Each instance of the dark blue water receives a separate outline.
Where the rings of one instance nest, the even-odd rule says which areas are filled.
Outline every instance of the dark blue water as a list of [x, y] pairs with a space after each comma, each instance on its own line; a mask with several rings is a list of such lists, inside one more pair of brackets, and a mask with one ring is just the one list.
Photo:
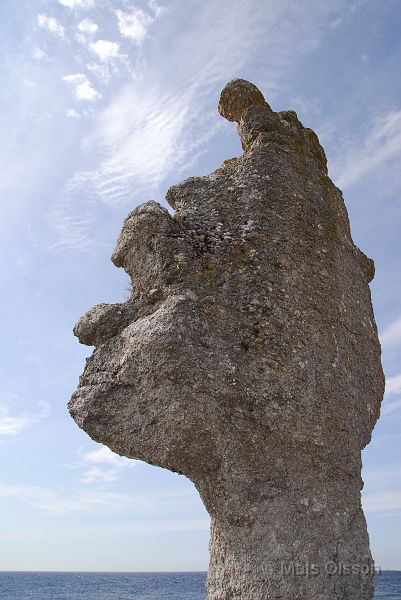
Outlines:
[[0, 572], [0, 600], [7, 600], [204, 600], [206, 595], [205, 588], [205, 573], [64, 573]]
[[377, 600], [381, 599], [392, 600], [401, 600], [401, 571], [382, 571], [380, 575], [375, 575], [375, 592], [374, 599]]
[[[205, 600], [205, 573], [62, 573], [0, 572], [0, 600]], [[375, 577], [375, 600], [401, 600], [401, 571], [385, 571]]]

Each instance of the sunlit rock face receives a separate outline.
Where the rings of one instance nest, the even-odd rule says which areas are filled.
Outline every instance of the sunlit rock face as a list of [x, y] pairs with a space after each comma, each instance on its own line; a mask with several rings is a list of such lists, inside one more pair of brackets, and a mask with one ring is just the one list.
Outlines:
[[219, 113], [236, 123], [244, 154], [228, 160], [210, 176], [190, 178], [171, 188], [166, 196], [174, 215], [152, 200], [138, 207], [126, 218], [112, 258], [115, 265], [124, 268], [133, 281], [133, 296], [124, 304], [98, 305], [81, 318], [74, 331], [82, 343], [96, 346], [68, 407], [74, 419], [93, 439], [107, 445], [115, 452], [184, 474], [194, 482], [212, 518], [207, 599], [367, 600], [372, 597], [372, 563], [366, 526], [361, 506], [361, 449], [368, 443], [378, 415], [383, 392], [380, 351], [368, 284], [374, 273], [373, 263], [353, 243], [343, 197], [327, 175], [325, 154], [315, 133], [302, 125], [293, 111], [273, 112], [257, 88], [243, 79], [229, 82], [220, 96]]

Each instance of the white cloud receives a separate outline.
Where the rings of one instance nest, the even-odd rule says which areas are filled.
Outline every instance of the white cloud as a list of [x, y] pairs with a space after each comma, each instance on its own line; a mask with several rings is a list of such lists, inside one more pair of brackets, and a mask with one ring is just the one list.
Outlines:
[[92, 85], [88, 78], [83, 74], [79, 73], [77, 74], [73, 74], [63, 77], [63, 81], [65, 81], [75, 87], [75, 92], [77, 100], [90, 101], [94, 101], [99, 100], [102, 96]]
[[28, 412], [15, 413], [15, 405], [18, 399], [18, 396], [14, 394], [2, 393], [0, 396], [0, 435], [7, 436], [14, 436], [38, 423], [48, 415], [49, 410], [49, 406], [46, 402], [42, 401], [38, 403], [38, 407], [36, 413]]
[[[87, 147], [89, 152], [96, 149], [103, 157], [96, 171], [76, 174], [87, 189], [110, 206], [131, 199], [134, 189], [137, 195], [154, 193], [162, 182], [174, 171], [175, 178], [195, 163], [201, 153], [205, 151], [207, 142], [224, 123], [216, 114], [219, 81], [223, 85], [229, 79], [246, 70], [246, 65], [254, 60], [262, 44], [264, 57], [275, 56], [265, 64], [262, 71], [268, 75], [266, 81], [256, 82], [272, 93], [279, 88], [286, 72], [296, 59], [316, 47], [321, 26], [330, 12], [329, 8], [320, 9], [312, 2], [292, 11], [289, 19], [286, 3], [272, 3], [270, 9], [256, 0], [238, 3], [234, 12], [227, 0], [218, 3], [206, 2], [196, 6], [197, 13], [194, 20], [198, 25], [176, 39], [174, 45], [160, 43], [160, 51], [163, 55], [161, 70], [142, 77], [140, 87], [137, 83], [123, 87], [103, 113], [98, 114], [97, 128]], [[129, 22], [123, 19], [128, 13], [120, 12], [120, 27], [127, 35]], [[131, 23], [133, 36], [138, 35], [135, 23]]]
[[[69, 209], [71, 217], [81, 214], [83, 195], [92, 204], [97, 201], [111, 207], [160, 193], [171, 176], [175, 181], [185, 175], [207, 149], [210, 140], [221, 127], [235, 129], [217, 115], [216, 107], [220, 90], [231, 77], [246, 76], [248, 69], [260, 73], [255, 83], [268, 92], [267, 100], [274, 99], [299, 60], [317, 47], [327, 31], [327, 22], [337, 11], [330, 2], [318, 3], [308, 0], [298, 6], [281, 0], [272, 0], [267, 5], [257, 0], [238, 1], [234, 12], [230, 0], [206, 1], [193, 3], [188, 27], [178, 34], [168, 19], [161, 22], [151, 61], [143, 64], [140, 57], [131, 58], [131, 75], [124, 85], [116, 86], [110, 103], [94, 115], [93, 132], [85, 140], [84, 150], [94, 167], [74, 173], [63, 195], [70, 198]], [[105, 83], [120, 71], [115, 69], [116, 60], [99, 61], [87, 67]], [[63, 223], [61, 246], [77, 252], [77, 247], [70, 243]], [[82, 233], [81, 244], [95, 244], [93, 229]], [[75, 237], [72, 224], [69, 238]], [[127, 7], [123, 14], [131, 14]], [[119, 54], [118, 63], [123, 59]]]
[[389, 401], [385, 400], [382, 406], [381, 414], [384, 416], [393, 412], [401, 408], [401, 398], [393, 401]]
[[52, 514], [60, 516], [64, 516], [72, 513], [101, 512], [108, 510], [121, 510], [133, 504], [132, 500], [128, 496], [124, 494], [102, 491], [80, 491], [52, 490], [45, 488], [33, 486], [14, 486], [0, 485], [0, 497], [13, 497], [17, 498], [33, 508], [45, 511]]
[[120, 456], [113, 452], [107, 446], [102, 446], [96, 449], [85, 453], [83, 456], [84, 461], [96, 464], [105, 464], [109, 466], [119, 468], [127, 466], [132, 466], [137, 461], [133, 461], [125, 457]]
[[[192, 529], [207, 529], [210, 521], [206, 518], [184, 521], [175, 521], [173, 526], [171, 521], [161, 521], [159, 517], [161, 508], [171, 505], [171, 500], [177, 500], [184, 497], [187, 503], [190, 498], [198, 500], [198, 495], [195, 489], [191, 489], [181, 492], [148, 494], [144, 496], [107, 491], [100, 489], [64, 489], [60, 488], [50, 489], [45, 487], [18, 485], [0, 485], [0, 497], [7, 498], [12, 498], [35, 510], [40, 510], [55, 516], [67, 517], [81, 513], [103, 514], [107, 513], [128, 512], [131, 517], [135, 515], [141, 518], [141, 522], [131, 524], [133, 531], [146, 531], [158, 533], [162, 530], [170, 531]], [[157, 516], [157, 522], [144, 521], [144, 517]], [[123, 528], [128, 528], [126, 523]]]
[[39, 47], [35, 47], [34, 49], [33, 47], [32, 54], [33, 58], [34, 58], [39, 60], [45, 57], [45, 52], [41, 49]]
[[66, 115], [68, 118], [79, 119], [81, 118], [80, 114], [74, 109], [67, 109], [66, 111]]
[[388, 325], [380, 335], [380, 341], [383, 346], [393, 346], [401, 342], [401, 316]]
[[135, 180], [136, 193], [157, 187], [163, 177], [174, 169], [178, 171], [189, 164], [188, 160], [193, 160], [195, 152], [205, 140], [205, 136], [210, 136], [214, 133], [216, 125], [210, 127], [208, 132], [184, 139], [192, 118], [190, 113], [191, 99], [183, 93], [176, 96], [163, 95], [157, 99], [150, 95], [129, 89], [124, 97], [119, 97], [117, 102], [112, 103], [102, 117], [98, 134], [91, 142], [95, 148], [97, 141], [103, 146], [110, 143], [107, 155], [99, 170], [94, 173], [79, 174], [87, 189], [92, 189], [94, 194], [108, 204], [116, 204], [126, 200], [127, 190]]
[[395, 490], [397, 491], [380, 491], [364, 494], [362, 496], [362, 504], [365, 512], [377, 512], [388, 511], [401, 510], [401, 491]]
[[120, 45], [118, 43], [106, 40], [98, 40], [95, 42], [90, 44], [90, 49], [101, 59], [99, 60], [106, 61], [118, 57]]
[[115, 11], [118, 21], [118, 27], [122, 37], [128, 38], [134, 40], [137, 44], [141, 44], [144, 40], [147, 34], [147, 31], [150, 25], [153, 21], [153, 19], [149, 14], [138, 8], [133, 8], [128, 12], [124, 12], [120, 10]]
[[[206, 513], [204, 518], [192, 519], [160, 520], [160, 518], [153, 520], [144, 520], [122, 524], [110, 524], [104, 523], [97, 525], [95, 530], [97, 534], [100, 532], [105, 535], [110, 533], [114, 535], [120, 533], [124, 535], [130, 534], [131, 535], [160, 535], [166, 533], [173, 533], [195, 531], [210, 531], [210, 519]], [[92, 530], [85, 527], [84, 531], [90, 532]]]
[[[383, 483], [386, 484], [387, 483], [391, 485], [394, 481], [401, 479], [401, 466], [395, 466], [393, 465], [388, 467], [381, 465], [382, 466], [369, 469], [363, 468], [363, 478], [368, 487], [371, 488], [372, 486], [379, 485], [383, 488]], [[377, 444], [377, 437], [375, 440], [375, 444]], [[395, 437], [398, 438], [399, 434]], [[367, 494], [370, 492], [366, 492]]]
[[401, 397], [394, 400], [389, 400], [389, 397], [392, 396], [401, 394], [401, 373], [391, 377], [387, 377], [386, 380], [385, 395], [381, 411], [382, 415], [386, 415], [391, 413], [400, 408], [401, 408]]
[[4, 407], [0, 407], [0, 435], [10, 436], [16, 435], [25, 429], [30, 427], [32, 424], [32, 418], [27, 416], [21, 415], [15, 416], [11, 416], [8, 412]]
[[101, 446], [100, 448], [82, 454], [82, 463], [86, 469], [81, 480], [84, 483], [104, 482], [108, 483], [116, 480], [123, 469], [134, 467], [138, 461], [132, 460], [118, 455], [114, 453], [106, 446]]
[[[71, 210], [70, 202], [62, 198], [55, 207], [48, 211], [47, 218], [51, 227], [54, 231], [56, 235], [57, 241], [48, 244], [49, 250], [62, 250], [71, 253], [79, 253], [87, 251], [93, 242], [90, 238], [89, 233], [93, 224], [93, 215], [87, 211], [85, 214], [74, 214]], [[71, 188], [67, 186], [67, 194]]]
[[86, 471], [81, 479], [81, 482], [90, 484], [91, 483], [99, 482], [108, 483], [115, 481], [119, 477], [116, 473], [103, 469], [99, 467], [92, 467]]
[[59, 4], [72, 9], [78, 8], [79, 9], [86, 9], [93, 8], [95, 4], [95, 0], [58, 0]]
[[62, 37], [65, 35], [65, 29], [62, 25], [58, 23], [56, 19], [45, 14], [39, 14], [37, 18], [37, 22], [39, 27], [47, 30], [57, 36]]
[[388, 395], [401, 393], [401, 374], [398, 374], [398, 375], [391, 377], [386, 378], [386, 394]]
[[335, 182], [339, 187], [344, 189], [351, 186], [356, 183], [359, 179], [388, 161], [399, 158], [401, 150], [401, 110], [390, 112], [381, 116], [374, 120], [371, 130], [366, 139], [362, 144], [358, 144], [351, 152], [345, 155], [333, 168]]
[[96, 23], [89, 19], [84, 19], [79, 23], [77, 27], [79, 31], [86, 34], [91, 34], [89, 35], [96, 33], [99, 29], [98, 25]]

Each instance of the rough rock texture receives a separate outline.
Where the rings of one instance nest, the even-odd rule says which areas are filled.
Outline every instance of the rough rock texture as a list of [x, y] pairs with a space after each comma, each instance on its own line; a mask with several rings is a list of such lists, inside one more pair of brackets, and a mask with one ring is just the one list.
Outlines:
[[368, 284], [374, 273], [373, 263], [354, 245], [342, 196], [327, 175], [325, 154], [314, 132], [300, 124], [295, 111], [273, 112], [257, 88], [244, 80], [233, 80], [223, 89], [218, 111], [236, 123], [245, 154], [229, 160], [211, 175], [188, 179], [170, 189], [166, 198], [175, 211], [174, 216], [153, 200], [138, 207], [126, 218], [112, 260], [132, 277], [134, 293], [124, 305], [97, 305], [79, 321], [74, 331], [82, 343], [96, 345], [69, 405], [74, 420], [95, 440], [107, 445], [115, 452], [185, 474], [194, 482], [212, 518], [207, 599], [366, 600], [372, 597], [372, 565], [366, 525], [361, 506], [361, 449], [368, 443], [378, 415], [383, 389], [380, 351]]

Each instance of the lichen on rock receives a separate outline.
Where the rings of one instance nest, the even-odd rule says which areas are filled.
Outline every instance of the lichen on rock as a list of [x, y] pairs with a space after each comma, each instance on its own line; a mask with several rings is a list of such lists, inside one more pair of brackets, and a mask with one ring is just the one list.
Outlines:
[[372, 562], [365, 519], [361, 507], [361, 449], [368, 443], [378, 415], [384, 387], [379, 345], [368, 283], [374, 275], [373, 263], [353, 243], [343, 196], [328, 177], [325, 154], [315, 133], [301, 124], [294, 111], [274, 112], [254, 84], [236, 79], [223, 88], [218, 111], [231, 122], [235, 120], [245, 154], [226, 162], [211, 175], [188, 179], [170, 189], [166, 198], [175, 211], [173, 216], [155, 201], [136, 208], [125, 220], [112, 260], [132, 277], [134, 293], [125, 304], [99, 305], [82, 317], [74, 331], [82, 343], [96, 346], [68, 406], [76, 422], [93, 438], [118, 453], [184, 474], [194, 482], [212, 519], [207, 600], [260, 600], [282, 598], [289, 600], [369, 600], [372, 596]]

